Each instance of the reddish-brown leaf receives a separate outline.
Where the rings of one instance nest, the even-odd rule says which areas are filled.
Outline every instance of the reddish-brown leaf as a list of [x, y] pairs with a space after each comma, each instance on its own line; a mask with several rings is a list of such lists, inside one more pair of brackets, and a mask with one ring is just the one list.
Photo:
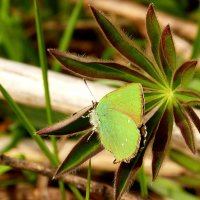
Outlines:
[[42, 136], [47, 135], [71, 135], [75, 133], [83, 131], [87, 129], [91, 128], [91, 124], [90, 124], [88, 115], [89, 113], [93, 108], [93, 106], [90, 106], [78, 112], [67, 119], [52, 125], [46, 128], [43, 128], [36, 133]]
[[64, 173], [72, 170], [79, 166], [86, 161], [104, 149], [99, 140], [98, 135], [96, 132], [91, 132], [84, 136], [83, 136], [71, 151], [69, 154], [61, 164], [58, 168], [54, 176], [54, 178], [63, 174]]
[[178, 100], [183, 103], [186, 104], [195, 105], [196, 102], [196, 105], [200, 104], [200, 94], [197, 92], [191, 90], [183, 89], [179, 88], [181, 89], [177, 89], [175, 94]]
[[161, 31], [160, 26], [157, 19], [154, 9], [153, 4], [150, 4], [150, 5], [147, 12], [146, 19], [146, 25], [147, 31], [151, 44], [151, 48], [155, 59], [158, 65], [161, 66], [161, 63], [159, 55], [159, 46], [161, 34]]
[[170, 70], [171, 71], [172, 71], [176, 69], [176, 53], [174, 44], [172, 35], [171, 30], [169, 25], [167, 25], [164, 29], [161, 36], [160, 46], [161, 50], [162, 57], [161, 58], [163, 62], [164, 71], [168, 74]]
[[163, 161], [167, 151], [171, 138], [172, 131], [173, 125], [173, 112], [171, 106], [172, 105], [168, 105], [163, 114], [158, 125], [158, 127], [156, 131], [154, 141], [152, 150], [153, 154], [152, 167], [153, 180], [155, 180], [158, 174]]
[[104, 14], [93, 7], [91, 7], [92, 12], [100, 28], [104, 34], [106, 38], [113, 46], [115, 48], [126, 58], [137, 65], [138, 66], [143, 70], [153, 77], [155, 81], [159, 81], [162, 79], [161, 78], [158, 74], [155, 67], [151, 61], [140, 51], [126, 35], [115, 26], [112, 23]]
[[187, 115], [187, 113], [183, 107], [178, 103], [174, 106], [173, 111], [174, 109], [174, 116], [176, 125], [178, 126], [184, 138], [186, 143], [192, 152], [195, 153], [196, 151], [195, 143], [194, 139], [193, 130], [189, 119]]
[[194, 124], [198, 130], [200, 134], [200, 118], [199, 117], [195, 112], [191, 106], [185, 106], [185, 108], [191, 119]]
[[190, 78], [192, 78], [192, 76], [195, 70], [197, 63], [197, 61], [188, 61], [184, 63], [178, 68], [177, 69], [174, 73], [173, 78], [173, 88], [175, 88], [181, 85], [182, 79], [183, 81], [186, 75], [187, 77], [188, 73], [190, 73], [192, 71]]
[[145, 86], [154, 88], [158, 88], [158, 87], [154, 81], [144, 73], [140, 72], [136, 69], [127, 67], [121, 64], [111, 61], [102, 61], [102, 60], [84, 56], [85, 57], [78, 56], [74, 54], [70, 53], [62, 52], [58, 50], [54, 49], [49, 49], [49, 52], [63, 65], [64, 69], [73, 74], [79, 77], [84, 78], [90, 78], [97, 79], [95, 78], [109, 79], [120, 80], [128, 82], [139, 82]]

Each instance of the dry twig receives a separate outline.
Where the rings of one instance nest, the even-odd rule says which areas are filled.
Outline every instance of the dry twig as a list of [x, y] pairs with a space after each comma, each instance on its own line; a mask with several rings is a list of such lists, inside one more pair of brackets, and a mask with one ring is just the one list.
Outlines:
[[[48, 177], [51, 179], [52, 178], [55, 171], [55, 169], [51, 168], [49, 168], [46, 166], [28, 161], [9, 157], [4, 155], [0, 155], [0, 164], [3, 165], [7, 165], [16, 169], [23, 170], [29, 170]], [[91, 181], [91, 192], [104, 197], [104, 199], [112, 199], [113, 197], [113, 189], [111, 186], [93, 181]], [[87, 181], [85, 178], [82, 178], [75, 175], [67, 174], [66, 175], [59, 177], [59, 179], [67, 183], [69, 183], [73, 184], [78, 188], [84, 191], [86, 187]], [[137, 199], [137, 197], [131, 194], [125, 194], [123, 198], [121, 199], [128, 200], [132, 200]]]

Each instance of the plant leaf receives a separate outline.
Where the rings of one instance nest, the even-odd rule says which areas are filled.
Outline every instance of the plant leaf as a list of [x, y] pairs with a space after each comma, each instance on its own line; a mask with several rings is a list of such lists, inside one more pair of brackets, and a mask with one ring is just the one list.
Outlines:
[[176, 53], [174, 44], [170, 27], [168, 24], [163, 31], [161, 37], [160, 45], [161, 51], [162, 52], [160, 52], [162, 56], [161, 55], [161, 59], [162, 61], [164, 66], [164, 70], [166, 73], [167, 74], [172, 71], [176, 69]]
[[103, 32], [105, 36], [112, 45], [126, 58], [140, 67], [155, 79], [155, 81], [160, 80], [160, 78], [154, 66], [151, 62], [142, 52], [138, 50], [131, 40], [121, 31], [110, 22], [102, 13], [91, 6], [91, 9], [96, 20], [100, 28]]
[[146, 143], [143, 149], [132, 159], [130, 163], [126, 163], [122, 162], [120, 165], [118, 170], [116, 174], [115, 183], [115, 200], [116, 200], [120, 199], [123, 194], [131, 184], [134, 179], [135, 179], [136, 173], [140, 167], [142, 163], [143, 157], [146, 149], [149, 143], [153, 137], [154, 133], [155, 130], [164, 110], [165, 106], [164, 102], [149, 120], [146, 125], [147, 127], [147, 132]]
[[161, 66], [160, 56], [159, 55], [159, 48], [161, 32], [160, 26], [157, 19], [154, 9], [153, 4], [150, 4], [150, 5], [147, 12], [146, 19], [146, 25], [147, 31], [151, 44], [151, 48], [155, 59], [158, 65]]
[[66, 172], [70, 171], [77, 167], [83, 163], [87, 160], [92, 157], [98, 153], [103, 150], [103, 148], [99, 140], [98, 135], [96, 132], [91, 132], [86, 135], [83, 136], [71, 151], [69, 154], [61, 164], [58, 168], [54, 176], [54, 178], [59, 176]]
[[172, 133], [173, 125], [173, 112], [171, 106], [172, 105], [168, 105], [163, 114], [158, 125], [158, 127], [156, 131], [154, 141], [152, 150], [153, 154], [152, 167], [153, 180], [155, 180], [158, 174], [163, 161], [170, 142]]
[[145, 99], [145, 103], [147, 103], [153, 100], [157, 99], [161, 97], [163, 98], [164, 96], [162, 92], [156, 91], [151, 91], [147, 90], [147, 92], [146, 90], [144, 95]]
[[[177, 68], [173, 76], [173, 88], [175, 88], [184, 83], [184, 85], [187, 84], [187, 83], [193, 76], [197, 63], [197, 61], [188, 61], [184, 63], [178, 68]], [[185, 84], [184, 79], [187, 79], [187, 81]]]
[[135, 179], [136, 173], [141, 166], [143, 161], [144, 151], [140, 152], [135, 158], [130, 161], [130, 163], [128, 163], [122, 162], [120, 165], [116, 174], [115, 183], [115, 200], [119, 200], [123, 194], [127, 189], [133, 180]]
[[199, 132], [200, 134], [200, 121], [199, 117], [195, 112], [191, 106], [185, 106], [185, 108], [187, 112], [187, 113], [192, 121], [194, 125], [195, 125]]
[[163, 94], [158, 91], [147, 91], [144, 93], [145, 101], [145, 114], [150, 111], [150, 110], [158, 105], [162, 100], [164, 96], [163, 95]]
[[86, 108], [66, 119], [60, 122], [54, 124], [46, 128], [37, 131], [37, 134], [42, 135], [70, 135], [79, 132], [83, 131], [91, 127], [91, 124], [90, 124], [88, 115], [89, 113], [93, 108], [93, 106], [90, 106]]
[[49, 52], [65, 67], [63, 68], [73, 74], [82, 78], [98, 78], [109, 79], [120, 80], [128, 82], [139, 82], [143, 84], [145, 86], [156, 88], [158, 88], [157, 84], [155, 83], [150, 79], [143, 73], [142, 73], [137, 70], [131, 69], [115, 62], [98, 60], [90, 57], [82, 57], [74, 55], [74, 54], [62, 52], [58, 50], [54, 49], [49, 49]]
[[188, 117], [186, 112], [183, 107], [179, 103], [175, 103], [177, 104], [174, 104], [174, 116], [176, 125], [178, 126], [184, 138], [187, 145], [194, 154], [196, 151], [194, 139], [193, 130]]
[[160, 104], [161, 101], [162, 103], [163, 97], [161, 97], [150, 101], [146, 103], [145, 104], [145, 114], [146, 114], [152, 110], [154, 108]]
[[176, 97], [177, 97], [179, 101], [183, 102], [185, 104], [189, 104], [193, 102], [195, 102], [197, 105], [199, 101], [200, 104], [200, 94], [197, 92], [189, 90], [180, 89], [176, 91]]
[[192, 156], [187, 155], [176, 149], [171, 149], [169, 154], [171, 159], [180, 165], [188, 170], [192, 171], [190, 172], [199, 173], [200, 175], [200, 161], [191, 157]]

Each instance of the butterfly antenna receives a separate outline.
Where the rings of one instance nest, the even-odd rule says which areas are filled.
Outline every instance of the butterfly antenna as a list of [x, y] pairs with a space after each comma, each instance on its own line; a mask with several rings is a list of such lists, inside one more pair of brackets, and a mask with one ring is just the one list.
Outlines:
[[94, 100], [93, 102], [92, 100], [92, 104], [95, 105], [95, 101], [96, 103], [97, 101], [90, 89], [87, 83], [86, 79], [84, 79], [84, 82], [90, 93]]

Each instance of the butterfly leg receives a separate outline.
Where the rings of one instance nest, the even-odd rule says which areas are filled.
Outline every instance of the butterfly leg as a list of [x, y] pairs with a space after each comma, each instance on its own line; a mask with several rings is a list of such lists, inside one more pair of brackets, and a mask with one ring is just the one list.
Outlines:
[[90, 139], [93, 134], [94, 134], [95, 130], [92, 130], [91, 134], [88, 136], [87, 141]]

